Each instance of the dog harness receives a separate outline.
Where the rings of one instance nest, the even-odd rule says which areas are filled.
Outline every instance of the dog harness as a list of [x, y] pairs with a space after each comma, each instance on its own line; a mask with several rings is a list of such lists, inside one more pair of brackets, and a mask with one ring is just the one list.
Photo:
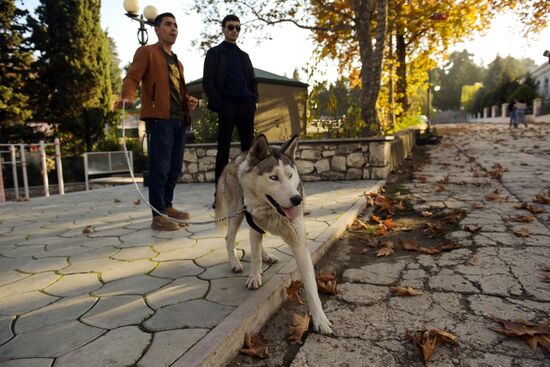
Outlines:
[[265, 231], [258, 226], [254, 221], [252, 216], [248, 210], [247, 211], [246, 205], [243, 204], [243, 207], [245, 215], [246, 220], [249, 226], [257, 232], [263, 235], [264, 233], [265, 235]]

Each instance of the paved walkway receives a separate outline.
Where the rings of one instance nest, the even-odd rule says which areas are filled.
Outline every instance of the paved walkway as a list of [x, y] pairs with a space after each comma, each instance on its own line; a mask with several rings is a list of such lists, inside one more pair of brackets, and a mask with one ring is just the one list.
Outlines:
[[[459, 337], [456, 346], [440, 346], [430, 360], [429, 366], [484, 366], [521, 367], [550, 366], [550, 353], [539, 346], [536, 354], [520, 339], [503, 336], [492, 331], [488, 327], [500, 327], [490, 316], [506, 319], [522, 319], [540, 323], [550, 317], [550, 284], [542, 282], [545, 275], [541, 268], [550, 268], [550, 205], [537, 204], [545, 209], [544, 213], [535, 214], [514, 207], [521, 202], [531, 203], [536, 194], [550, 195], [550, 124], [527, 129], [509, 130], [506, 126], [484, 125], [463, 125], [449, 135], [444, 130], [450, 126], [440, 127], [445, 137], [442, 144], [430, 149], [431, 163], [416, 173], [414, 183], [408, 186], [410, 193], [402, 197], [411, 200], [417, 211], [463, 208], [467, 214], [459, 226], [482, 226], [476, 234], [461, 230], [452, 233], [449, 238], [462, 244], [463, 248], [433, 256], [404, 253], [382, 259], [374, 257], [365, 267], [347, 269], [343, 275], [345, 282], [339, 286], [339, 294], [324, 305], [335, 332], [332, 338], [311, 333], [292, 363], [291, 367], [336, 366], [423, 366], [421, 359], [405, 335], [406, 330], [417, 330], [433, 328], [446, 329]], [[425, 293], [419, 297], [391, 297], [389, 287], [395, 285], [411, 286]], [[484, 176], [497, 162], [505, 168], [501, 181]], [[532, 215], [537, 218], [528, 224], [512, 221], [516, 215]], [[512, 232], [521, 228], [528, 228], [529, 237], [519, 237]], [[501, 200], [488, 200], [486, 195], [496, 190]], [[444, 185], [436, 183], [446, 175], [450, 182]], [[438, 185], [443, 186], [444, 191], [435, 191]]]
[[[213, 226], [189, 227], [173, 232], [157, 232], [150, 229], [150, 211], [142, 204], [135, 202], [138, 197], [132, 185], [32, 200], [26, 203], [12, 203], [0, 207], [0, 367], [80, 366], [168, 366], [179, 360], [179, 364], [188, 367], [199, 362], [205, 349], [218, 354], [217, 343], [227, 342], [234, 327], [221, 327], [220, 324], [240, 323], [254, 317], [255, 304], [251, 297], [259, 292], [245, 289], [249, 254], [248, 231], [245, 224], [236, 238], [245, 266], [245, 273], [235, 275], [229, 269], [223, 236]], [[306, 183], [306, 209], [312, 211], [306, 218], [306, 226], [310, 247], [320, 251], [345, 229], [358, 209], [363, 191], [371, 189], [375, 183], [370, 181]], [[214, 212], [208, 208], [212, 198], [213, 184], [183, 184], [177, 186], [175, 206], [191, 211], [194, 220], [209, 220]], [[282, 293], [281, 274], [292, 272], [291, 251], [278, 237], [266, 236], [264, 243], [281, 261], [277, 264], [265, 267], [263, 292]], [[190, 356], [186, 354], [191, 348], [199, 351]], [[91, 226], [91, 233], [82, 233], [87, 226]], [[241, 333], [236, 342], [243, 343]], [[249, 307], [243, 311], [240, 306], [245, 304]]]

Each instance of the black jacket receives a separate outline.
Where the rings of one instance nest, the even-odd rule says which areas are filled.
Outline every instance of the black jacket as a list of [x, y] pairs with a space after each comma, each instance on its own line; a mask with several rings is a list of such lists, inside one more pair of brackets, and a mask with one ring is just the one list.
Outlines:
[[[218, 113], [221, 108], [222, 99], [221, 95], [227, 73], [227, 51], [224, 41], [222, 43], [208, 50], [205, 60], [202, 80], [203, 88], [208, 98], [208, 109]], [[245, 69], [245, 73], [247, 82], [247, 86], [253, 95], [254, 104], [259, 101], [257, 82], [251, 61], [247, 53], [239, 49]]]

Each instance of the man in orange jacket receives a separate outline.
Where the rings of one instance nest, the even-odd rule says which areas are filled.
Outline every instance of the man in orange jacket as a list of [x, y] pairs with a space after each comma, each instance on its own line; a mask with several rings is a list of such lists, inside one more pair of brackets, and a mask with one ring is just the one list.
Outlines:
[[[122, 100], [116, 104], [121, 107], [124, 100], [127, 108], [133, 105], [139, 83], [142, 84], [141, 108], [140, 119], [145, 120], [150, 135], [149, 156], [149, 200], [153, 207], [170, 217], [179, 220], [186, 220], [190, 218], [189, 213], [180, 211], [171, 206], [176, 183], [181, 173], [187, 128], [191, 125], [189, 111], [197, 107], [198, 99], [188, 95], [183, 74], [183, 66], [172, 51], [172, 47], [177, 38], [178, 30], [174, 15], [170, 13], [162, 13], [155, 18], [154, 24], [159, 43], [141, 47], [136, 51], [132, 64], [123, 81]], [[178, 230], [178, 224], [154, 212], [151, 228], [162, 231]]]

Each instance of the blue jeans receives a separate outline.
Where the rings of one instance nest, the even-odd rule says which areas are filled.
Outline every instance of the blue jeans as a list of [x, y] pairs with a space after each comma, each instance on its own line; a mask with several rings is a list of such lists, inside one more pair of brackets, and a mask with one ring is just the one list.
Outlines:
[[[183, 120], [164, 120], [157, 119], [149, 121], [150, 144], [149, 149], [149, 200], [153, 207], [162, 213], [165, 213], [165, 209], [172, 206], [172, 202], [176, 183], [181, 174], [183, 162], [183, 156], [186, 138], [186, 128]], [[159, 215], [153, 212], [153, 216]]]

